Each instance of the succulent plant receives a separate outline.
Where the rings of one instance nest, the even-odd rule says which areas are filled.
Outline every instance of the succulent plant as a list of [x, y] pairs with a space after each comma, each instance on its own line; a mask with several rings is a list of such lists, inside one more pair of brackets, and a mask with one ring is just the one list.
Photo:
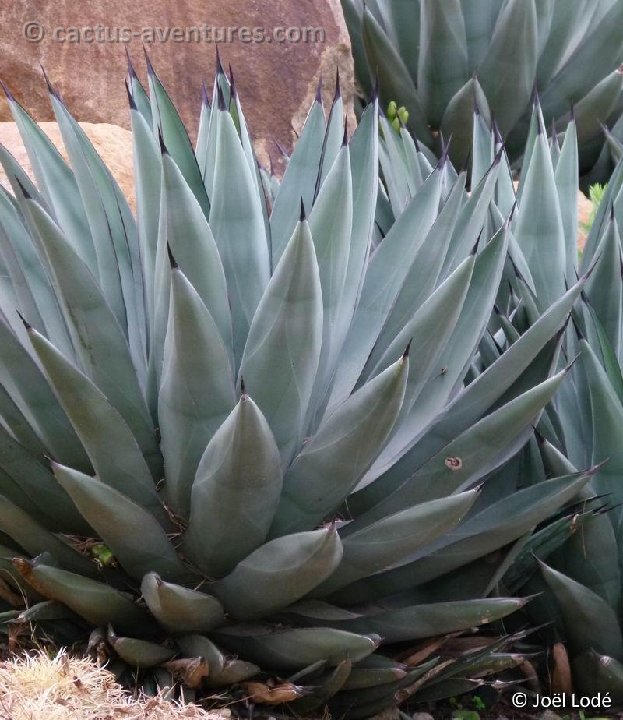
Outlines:
[[476, 103], [489, 126], [495, 123], [506, 140], [508, 156], [513, 163], [522, 157], [528, 134], [533, 94], [538, 92], [546, 124], [561, 133], [567, 124], [569, 111], [574, 107], [579, 144], [581, 173], [589, 182], [606, 181], [620, 155], [623, 138], [622, 75], [618, 67], [623, 61], [623, 38], [620, 29], [623, 18], [622, 0], [599, 0], [568, 3], [536, 0], [497, 0], [477, 4], [463, 0], [416, 0], [405, 2], [390, 0], [341, 0], [352, 44], [356, 76], [364, 97], [369, 97], [377, 76], [383, 103], [394, 101], [408, 110], [407, 127], [420, 141], [440, 154], [442, 138], [453, 136], [449, 154], [458, 168], [470, 157], [473, 108]]
[[[502, 629], [494, 625], [491, 640], [456, 638], [521, 608], [526, 600], [498, 594], [497, 588], [522, 539], [581, 492], [590, 474], [575, 472], [503, 492], [488, 480], [521, 449], [569, 371], [556, 369], [562, 330], [587, 279], [573, 285], [482, 372], [474, 373], [492, 342], [488, 330], [501, 281], [519, 255], [508, 223], [510, 181], [501, 152], [491, 159], [471, 194], [445, 157], [404, 190], [378, 174], [378, 106], [373, 100], [350, 141], [344, 132], [342, 100], [338, 92], [327, 120], [317, 97], [279, 184], [259, 168], [234, 82], [218, 67], [212, 99], [203, 94], [198, 140], [194, 148], [166, 91], [148, 62], [149, 95], [131, 66], [127, 82], [134, 146], [137, 215], [51, 84], [50, 97], [69, 159], [69, 165], [7, 89], [8, 101], [31, 161], [35, 183], [2, 147], [0, 160], [12, 188], [0, 190], [0, 594], [7, 633], [31, 622], [69, 643], [91, 633], [90, 645], [118, 670], [137, 668], [145, 688], [181, 681], [191, 692], [238, 686], [254, 703], [287, 703], [296, 714], [330, 705], [339, 714], [362, 718], [410, 697], [438, 697], [471, 689], [491, 673], [519, 663]], [[523, 191], [526, 202], [551, 186], [529, 176]], [[377, 213], [388, 207], [395, 198], [392, 226], [382, 238]], [[423, 649], [413, 642], [434, 637]]]
[[[520, 487], [536, 489], [559, 475], [576, 473], [577, 468], [594, 467], [592, 476], [574, 502], [517, 543], [515, 556], [500, 580], [499, 591], [506, 594], [538, 595], [524, 610], [533, 625], [547, 624], [546, 643], [557, 646], [555, 676], [563, 675], [564, 663], [569, 659], [576, 693], [608, 692], [615, 705], [623, 703], [623, 659], [621, 617], [623, 554], [621, 476], [623, 472], [623, 309], [622, 252], [619, 228], [623, 218], [623, 164], [620, 160], [601, 198], [582, 253], [577, 248], [578, 149], [575, 122], [569, 124], [563, 139], [556, 133], [548, 138], [539, 104], [535, 104], [520, 184], [514, 189], [508, 172], [499, 174], [496, 187], [489, 189], [496, 201], [482, 211], [487, 218], [483, 232], [486, 240], [503, 221], [503, 214], [516, 203], [509, 226], [509, 256], [489, 327], [470, 366], [468, 390], [507, 356], [569, 295], [569, 287], [580, 273], [582, 287], [572, 308], [571, 321], [562, 334], [559, 356], [552, 361], [557, 370], [571, 363], [567, 378], [539, 420], [529, 440], [511, 462], [499, 467], [486, 481], [483, 493], [503, 497]], [[430, 165], [430, 157], [423, 146], [416, 146], [406, 129], [397, 132], [382, 118], [381, 162], [388, 194], [377, 207], [377, 243], [389, 229]], [[481, 204], [480, 196], [492, 174], [481, 174], [497, 151], [504, 159], [500, 137], [489, 129], [477, 112], [474, 118], [471, 218]], [[556, 688], [560, 691], [570, 691], [569, 685]], [[435, 563], [435, 553], [427, 561]]]
[[[593, 274], [574, 313], [574, 327], [567, 340], [568, 352], [579, 355], [568, 384], [548, 412], [559, 432], [541, 439], [542, 453], [549, 467], [570, 469], [588, 459], [598, 458], [603, 464], [584, 491], [600, 498], [601, 510], [547, 553], [537, 553], [541, 566], [524, 587], [541, 588], [548, 592], [532, 611], [534, 618], [542, 617], [544, 612], [556, 619], [554, 637], [565, 641], [576, 688], [579, 692], [609, 692], [614, 704], [623, 703], [623, 646], [621, 642], [623, 539], [621, 532], [621, 493], [623, 393], [621, 332], [622, 328], [622, 271], [620, 234], [623, 167], [620, 160], [598, 206], [582, 255], [576, 264], [581, 268], [594, 266]], [[591, 623], [581, 622], [588, 611]]]

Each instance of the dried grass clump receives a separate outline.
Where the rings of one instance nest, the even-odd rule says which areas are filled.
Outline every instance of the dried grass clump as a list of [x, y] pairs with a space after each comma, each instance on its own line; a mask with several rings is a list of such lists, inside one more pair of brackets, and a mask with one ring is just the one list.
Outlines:
[[87, 659], [71, 657], [62, 650], [52, 659], [42, 651], [0, 663], [0, 720], [223, 720], [230, 717], [229, 711], [207, 712], [195, 705], [169, 702], [162, 697], [133, 699], [115, 680], [112, 674]]

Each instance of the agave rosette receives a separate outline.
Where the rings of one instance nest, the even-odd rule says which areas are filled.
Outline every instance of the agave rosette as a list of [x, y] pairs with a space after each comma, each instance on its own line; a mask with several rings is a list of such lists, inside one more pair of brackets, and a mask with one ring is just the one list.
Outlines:
[[[623, 661], [621, 619], [623, 540], [621, 532], [623, 392], [622, 253], [619, 227], [623, 219], [623, 164], [619, 161], [606, 188], [584, 247], [579, 250], [577, 194], [579, 175], [576, 123], [572, 118], [563, 137], [555, 132], [548, 137], [541, 108], [537, 101], [534, 107], [519, 185], [514, 187], [507, 172], [498, 176], [484, 232], [490, 234], [504, 221], [501, 211], [511, 212], [509, 255], [487, 335], [483, 337], [466, 379], [472, 384], [488, 374], [554, 311], [572, 292], [576, 294], [569, 325], [563, 330], [557, 356], [544, 352], [541, 359], [559, 369], [571, 364], [567, 378], [540, 418], [528, 441], [511, 462], [500, 467], [488, 478], [482, 495], [503, 496], [522, 487], [536, 491], [552, 477], [578, 472], [577, 468], [594, 467], [592, 477], [572, 503], [520, 540], [499, 585], [500, 592], [539, 595], [525, 608], [532, 625], [548, 624], [547, 644], [563, 642], [570, 662], [574, 690], [581, 693], [608, 692], [614, 703], [623, 703]], [[387, 188], [416, 187], [431, 158], [424, 148], [415, 144], [404, 128], [398, 133], [383, 119], [382, 159]], [[469, 200], [476, 208], [488, 174], [484, 170], [502, 148], [501, 137], [490, 130], [477, 108], [473, 120], [473, 155], [472, 182], [476, 189]], [[389, 192], [377, 208], [377, 227], [391, 228], [402, 204], [411, 193]], [[570, 286], [582, 275], [580, 293]]]
[[[525, 602], [496, 592], [520, 538], [577, 496], [589, 479], [578, 471], [500, 493], [485, 483], [523, 447], [568, 371], [556, 369], [561, 332], [586, 279], [566, 291], [503, 353], [475, 372], [490, 341], [490, 319], [502, 279], [517, 255], [500, 192], [507, 166], [498, 152], [471, 195], [446, 158], [422, 172], [383, 238], [377, 218], [403, 188], [378, 177], [378, 106], [371, 104], [351, 139], [345, 137], [339, 92], [327, 117], [316, 98], [280, 184], [259, 168], [237, 92], [219, 67], [211, 103], [204, 92], [197, 144], [193, 149], [178, 114], [150, 64], [148, 95], [131, 67], [128, 79], [136, 184], [136, 214], [52, 86], [50, 96], [69, 159], [69, 165], [10, 93], [6, 94], [34, 170], [33, 183], [4, 147], [0, 159], [12, 189], [0, 191], [0, 569], [5, 621], [34, 622], [71, 640], [92, 628], [92, 645], [141, 671], [145, 686], [182, 679], [191, 689], [234, 686], [258, 675], [251, 691], [266, 702], [289, 702], [295, 712], [313, 711], [330, 701], [335, 711], [362, 718], [415, 694], [439, 696], [473, 687], [494, 670], [518, 664], [504, 641], [443, 656], [444, 639], [499, 620]], [[440, 640], [406, 664], [396, 661], [392, 646], [433, 637]], [[284, 680], [280, 693], [260, 681], [268, 676]]]
[[[623, 703], [623, 645], [621, 639], [621, 613], [623, 554], [623, 537], [621, 533], [621, 503], [623, 499], [620, 482], [623, 457], [621, 453], [621, 421], [623, 417], [623, 378], [621, 372], [622, 290], [620, 225], [623, 221], [622, 206], [623, 165], [619, 161], [608, 184], [585, 246], [580, 254], [572, 246], [553, 255], [557, 264], [566, 263], [570, 272], [591, 270], [591, 276], [573, 313], [573, 326], [567, 332], [565, 343], [567, 356], [577, 358], [568, 380], [547, 412], [551, 421], [549, 432], [538, 440], [546, 470], [571, 471], [585, 463], [602, 463], [582, 494], [586, 505], [593, 496], [600, 500], [581, 527], [566, 530], [549, 525], [542, 529], [543, 546], [535, 552], [539, 565], [532, 561], [521, 579], [514, 575], [508, 584], [511, 589], [525, 591], [545, 591], [545, 595], [530, 610], [536, 622], [545, 617], [556, 620], [550, 640], [564, 640], [571, 663], [574, 686], [578, 692], [608, 692], [614, 703]], [[561, 201], [559, 221], [564, 225], [577, 224], [577, 212], [569, 202]], [[534, 247], [534, 264], [544, 260], [543, 248]], [[574, 143], [572, 125], [569, 143]]]
[[395, 101], [409, 110], [408, 128], [421, 142], [440, 153], [440, 135], [453, 138], [450, 154], [457, 167], [463, 166], [471, 152], [473, 106], [477, 105], [491, 128], [494, 120], [506, 141], [507, 152], [513, 163], [523, 155], [531, 116], [531, 99], [535, 90], [539, 93], [545, 122], [562, 132], [567, 124], [570, 108], [575, 107], [581, 174], [591, 181], [606, 181], [620, 156], [623, 138], [622, 75], [618, 67], [623, 61], [623, 38], [620, 29], [623, 18], [622, 0], [585, 0], [569, 3], [538, 0], [496, 0], [477, 3], [461, 0], [341, 0], [353, 48], [356, 76], [364, 95], [369, 96], [378, 75], [383, 104]]

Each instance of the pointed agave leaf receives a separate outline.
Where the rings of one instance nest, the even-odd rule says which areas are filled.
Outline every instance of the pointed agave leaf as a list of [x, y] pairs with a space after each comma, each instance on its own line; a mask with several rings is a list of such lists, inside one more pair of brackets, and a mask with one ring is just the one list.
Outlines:
[[352, 523], [352, 529], [347, 525], [342, 539], [343, 557], [339, 567], [335, 574], [312, 592], [314, 596], [325, 597], [353, 582], [385, 570], [389, 567], [399, 564], [412, 555], [423, 545], [431, 542], [441, 534], [455, 527], [465, 515], [478, 497], [478, 490], [471, 490], [466, 492], [420, 504], [398, 512], [362, 528], [356, 521]]
[[408, 415], [425, 384], [436, 369], [438, 359], [455, 328], [464, 304], [471, 281], [476, 256], [470, 256], [431, 295], [399, 333], [380, 359], [372, 372], [372, 377], [389, 362], [393, 361], [407, 342], [411, 343], [412, 359], [410, 363], [404, 402], [400, 417]]
[[101, 392], [89, 379], [70, 363], [42, 336], [32, 329], [29, 333], [31, 343], [58, 398], [83, 445], [100, 480], [150, 511], [158, 518], [166, 521], [167, 517], [158, 497], [149, 468], [130, 429], [121, 416], [112, 406]]
[[269, 669], [299, 670], [320, 661], [325, 661], [330, 668], [347, 659], [357, 662], [372, 654], [381, 642], [379, 636], [360, 635], [344, 631], [321, 627], [281, 630], [242, 627], [214, 633], [218, 641], [225, 647], [248, 658], [262, 667]]
[[64, 306], [74, 346], [87, 375], [129, 425], [138, 443], [153, 469], [157, 470], [161, 463], [151, 420], [137, 376], [145, 370], [134, 366], [126, 338], [100, 291], [97, 283], [88, 269], [65, 240], [49, 216], [33, 201], [29, 201], [28, 206], [53, 271], [56, 291]]
[[[113, 176], [96, 151], [85, 132], [70, 114], [56, 93], [50, 88], [50, 99], [70, 160], [86, 212], [96, 253], [102, 290], [108, 298], [112, 281], [119, 289], [122, 306], [122, 314], [117, 316], [127, 333], [131, 353], [138, 372], [144, 373], [146, 358], [146, 335], [143, 279], [136, 224], [126, 199]], [[113, 300], [111, 307], [115, 310], [116, 288], [110, 295]]]
[[201, 106], [198, 124], [197, 137], [195, 145], [195, 155], [202, 177], [204, 177], [204, 168], [202, 166], [206, 156], [211, 118], [212, 112], [212, 108], [207, 93], [207, 88], [205, 82], [202, 82], [201, 102]]
[[[590, 515], [582, 519], [580, 532], [573, 533], [562, 548], [550, 562], [559, 570], [600, 596], [616, 611], [620, 606], [622, 591], [617, 539], [609, 517], [602, 513]], [[590, 485], [585, 491], [585, 496], [591, 496]], [[547, 560], [547, 556], [539, 559]]]
[[496, 621], [522, 608], [526, 603], [526, 599], [506, 598], [491, 598], [416, 605], [366, 614], [354, 619], [336, 622], [334, 626], [352, 632], [362, 632], [364, 627], [382, 636], [384, 641], [388, 643], [436, 637], [467, 630], [476, 626], [485, 625]]
[[46, 453], [46, 449], [42, 441], [38, 436], [22, 412], [6, 390], [2, 384], [0, 384], [0, 414], [8, 430], [25, 451], [29, 453], [33, 458], [42, 458]]
[[118, 637], [113, 630], [112, 626], [109, 626], [107, 636], [108, 641], [118, 656], [126, 663], [134, 668], [147, 668], [157, 666], [170, 660], [174, 657], [175, 651], [168, 647], [149, 641], [137, 639], [133, 637]]
[[472, 163], [470, 185], [475, 188], [482, 180], [493, 163], [495, 155], [495, 136], [492, 130], [476, 107], [474, 108], [472, 147]]
[[610, 515], [619, 543], [623, 527], [623, 511], [620, 506], [622, 498], [620, 478], [623, 461], [623, 449], [620, 442], [619, 429], [623, 420], [623, 406], [607, 377], [603, 368], [590, 345], [583, 339], [580, 344], [582, 366], [585, 370], [590, 396], [590, 403], [592, 415], [592, 434], [593, 456], [595, 462], [609, 461], [601, 466], [592, 481], [592, 485], [597, 493], [608, 496], [613, 508]]
[[334, 164], [326, 177], [309, 218], [309, 226], [314, 243], [322, 292], [323, 316], [323, 327], [322, 348], [319, 363], [318, 372], [311, 404], [312, 411], [325, 393], [340, 348], [337, 335], [338, 319], [348, 264], [353, 215], [353, 202], [350, 157], [348, 146], [343, 146], [340, 151]]
[[20, 614], [19, 618], [19, 622], [39, 622], [49, 620], [55, 621], [67, 619], [77, 621], [77, 616], [65, 606], [55, 601], [43, 601], [31, 606]]
[[138, 111], [151, 128], [153, 120], [150, 101], [149, 97], [138, 77], [132, 63], [129, 53], [127, 53], [128, 66], [127, 83], [129, 92]]
[[31, 518], [29, 514], [14, 504], [7, 497], [0, 496], [0, 530], [12, 539], [33, 557], [47, 551], [65, 567], [75, 572], [89, 576], [94, 576], [97, 572], [95, 566], [92, 562], [72, 548], [65, 542], [41, 526]]
[[486, 126], [490, 126], [491, 117], [487, 99], [477, 78], [473, 76], [461, 87], [455, 93], [446, 104], [440, 126], [444, 138], [452, 138], [449, 149], [450, 158], [455, 167], [459, 168], [464, 166], [468, 160], [472, 145], [473, 125], [477, 116], [474, 111], [476, 107]]
[[244, 395], [210, 441], [200, 461], [192, 488], [189, 525], [184, 537], [184, 550], [192, 561], [209, 576], [221, 577], [265, 542], [278, 503], [282, 486], [281, 459], [268, 423], [252, 399]]
[[197, 155], [197, 160], [209, 200], [212, 200], [214, 185], [215, 161], [217, 145], [217, 139], [219, 132], [219, 126], [221, 122], [222, 113], [217, 111], [218, 105], [218, 90], [219, 86], [227, 85], [227, 80], [223, 77], [221, 80], [221, 73], [217, 72], [213, 85], [212, 102], [210, 113], [210, 121], [207, 130], [207, 135], [202, 155]]
[[[598, 22], [589, 23], [591, 30], [585, 34], [578, 46], [548, 85], [541, 98], [544, 113], [548, 116], [562, 115], [569, 110], [569, 106], [576, 102], [601, 81], [608, 71], [620, 64], [623, 59], [623, 43], [618, 31], [623, 21], [623, 7], [617, 2], [609, 4], [608, 10]], [[576, 18], [583, 13], [574, 12], [573, 23], [577, 22]], [[609, 51], [605, 57], [603, 47], [608, 47]]]
[[500, 152], [489, 169], [476, 188], [472, 188], [471, 194], [461, 208], [451, 237], [441, 276], [445, 276], [461, 262], [471, 251], [480, 238], [488, 216], [491, 203], [495, 197], [495, 191], [500, 173], [505, 171]]
[[271, 536], [283, 535], [290, 532], [312, 528], [339, 507], [376, 457], [387, 440], [402, 405], [409, 366], [408, 358], [403, 357], [343, 402], [321, 425], [317, 433], [311, 438], [286, 474], [281, 502], [271, 529]]
[[5, 319], [0, 312], [0, 346], [3, 350], [0, 354], [0, 382], [50, 453], [55, 457], [75, 467], [88, 469], [90, 465], [89, 460], [68, 418], [53, 392], [39, 367], [12, 331]]
[[563, 617], [567, 639], [573, 653], [579, 653], [591, 649], [619, 660], [623, 657], [623, 641], [617, 615], [599, 596], [579, 583], [541, 562], [540, 569], [549, 589], [553, 592]]
[[579, 184], [579, 172], [578, 145], [575, 121], [572, 119], [567, 126], [559, 160], [555, 172], [555, 178], [564, 230], [566, 257], [565, 276], [569, 284], [573, 279], [578, 263], [577, 241], [578, 227], [578, 209], [577, 196]]
[[566, 263], [565, 228], [563, 224], [553, 170], [545, 136], [542, 131], [537, 138], [526, 176], [515, 228], [515, 237], [528, 263], [536, 288], [539, 307], [544, 310], [563, 294]]
[[405, 477], [396, 463], [423, 435], [425, 430], [438, 416], [456, 386], [463, 378], [488, 322], [495, 302], [508, 247], [508, 233], [499, 232], [481, 253], [477, 255], [468, 292], [459, 319], [451, 336], [438, 360], [439, 372], [431, 375], [410, 413], [396, 430], [392, 439], [371, 470], [370, 476], [378, 477], [384, 470], [394, 474], [392, 466], [396, 464], [396, 476], [399, 482]]
[[186, 130], [168, 94], [148, 60], [148, 77], [153, 121], [153, 130], [156, 137], [161, 133], [164, 144], [176, 163], [207, 218], [209, 214], [209, 202], [194, 152]]
[[[606, 143], [607, 147], [610, 152], [613, 161], [617, 164], [623, 156], [623, 144], [617, 135], [606, 129], [603, 130], [606, 138]], [[623, 123], [617, 121], [615, 127], [620, 133], [620, 128]]]
[[[42, 510], [40, 504], [33, 500], [21, 486], [4, 470], [0, 469], [0, 495], [4, 496], [18, 507], [29, 513], [32, 520], [44, 527], [58, 529], [62, 522], [52, 520], [49, 515]], [[86, 524], [84, 524], [82, 529], [86, 529]]]
[[[181, 636], [176, 638], [176, 642], [185, 657], [198, 657], [203, 658], [208, 662], [209, 670], [208, 683], [211, 684], [214, 679], [219, 675], [226, 665], [226, 658], [219, 648], [210, 640], [207, 637], [195, 634], [191, 634]], [[179, 620], [179, 615], [176, 615], [175, 620], [176, 627]]]
[[[54, 338], [60, 350], [71, 356], [74, 352], [65, 318], [49, 278], [49, 266], [23, 223], [6, 192], [0, 191], [0, 203], [2, 215], [0, 225], [4, 232], [0, 233], [2, 241], [2, 253], [6, 263], [8, 259], [5, 249], [13, 255], [34, 302], [36, 308], [35, 313], [39, 315], [44, 328], [44, 333]], [[22, 306], [21, 313], [30, 318], [30, 313]], [[17, 192], [19, 197], [23, 198], [22, 192], [18, 185]], [[23, 199], [22, 204], [27, 201]]]
[[[23, 315], [32, 318], [32, 324], [39, 332], [46, 333], [45, 326], [30, 286], [12, 242], [2, 223], [0, 221], [0, 258], [4, 267], [3, 273], [11, 286], [15, 297], [15, 305]], [[0, 187], [0, 202], [8, 203], [12, 211], [15, 211], [7, 197], [5, 200], [6, 193]], [[2, 305], [8, 309], [8, 305], [5, 300]], [[30, 244], [29, 237], [26, 241]], [[67, 348], [71, 347], [70, 343]]]
[[519, 539], [580, 493], [587, 483], [590, 475], [577, 473], [575, 475], [543, 481], [513, 493], [490, 505], [466, 520], [456, 528], [423, 549], [419, 557], [409, 564], [386, 573], [374, 579], [376, 588], [381, 588], [383, 581], [388, 592], [399, 592], [403, 589], [428, 582], [486, 556]]
[[161, 192], [161, 157], [156, 140], [153, 135], [149, 122], [135, 106], [131, 106], [130, 113], [133, 144], [133, 162], [136, 193], [136, 212], [138, 240], [143, 271], [146, 309], [150, 330], [153, 325], [155, 300], [154, 295], [154, 279], [160, 211], [159, 201]]
[[621, 337], [623, 290], [623, 282], [621, 276], [622, 259], [621, 254], [621, 242], [617, 222], [614, 217], [606, 227], [602, 238], [596, 252], [597, 260], [594, 271], [587, 283], [586, 292], [591, 306], [616, 356], [620, 356], [621, 348]]
[[78, 574], [55, 567], [35, 563], [22, 559], [14, 559], [13, 563], [20, 574], [31, 586], [45, 597], [64, 604], [88, 622], [96, 626], [105, 626], [110, 623], [127, 632], [141, 635], [153, 629], [153, 622], [145, 611], [139, 608], [128, 594], [118, 591], [107, 584], [93, 580]]
[[[343, 361], [338, 367], [329, 409], [347, 397], [355, 385], [408, 273], [414, 259], [437, 215], [440, 195], [440, 173], [437, 169], [426, 181], [403, 214], [399, 218], [370, 260], [365, 277], [360, 300], [354, 315], [342, 352]], [[396, 264], [395, 257], [400, 257], [403, 261]]]
[[443, 447], [444, 443], [464, 431], [476, 422], [498, 401], [532, 364], [546, 345], [563, 327], [574, 303], [579, 296], [584, 283], [583, 279], [571, 288], [563, 297], [552, 305], [521, 337], [458, 396], [451, 405], [414, 447], [399, 460], [377, 483], [369, 486], [366, 499], [367, 503], [381, 499], [400, 478], [414, 473], [418, 467]]
[[90, 267], [97, 267], [96, 255], [87, 219], [75, 178], [58, 151], [41, 129], [17, 102], [12, 97], [9, 101], [11, 111], [21, 136], [38, 185], [65, 236], [81, 259]]
[[261, 670], [257, 665], [235, 658], [228, 658], [221, 672], [214, 676], [210, 677], [207, 683], [208, 687], [230, 687], [246, 680], [259, 674]]
[[219, 329], [224, 346], [233, 359], [232, 344], [231, 314], [228, 299], [228, 288], [222, 263], [209, 225], [189, 187], [171, 156], [166, 153], [162, 155], [164, 194], [166, 205], [167, 240], [175, 260], [202, 300]]
[[620, 401], [623, 402], [623, 374], [618, 360], [601, 324], [598, 319], [593, 309], [590, 305], [585, 305], [585, 317], [587, 321], [587, 328], [590, 338], [597, 340], [592, 345], [595, 349], [608, 378]]
[[325, 129], [325, 119], [321, 101], [317, 99], [312, 105], [287, 167], [274, 203], [270, 219], [272, 242], [272, 267], [276, 267], [295, 229], [299, 215], [301, 198], [306, 209], [312, 208], [316, 182], [320, 167]]
[[[331, 528], [295, 534], [273, 540], [260, 547], [239, 564], [228, 576], [210, 586], [211, 591], [221, 600], [227, 613], [237, 619], [251, 618], [269, 614], [285, 607], [302, 598], [333, 573], [339, 564], [342, 554], [342, 546], [337, 532]], [[253, 588], [253, 593], [249, 593], [248, 588]], [[311, 663], [305, 661], [304, 666]]]
[[182, 580], [191, 575], [181, 562], [162, 527], [152, 515], [120, 492], [97, 479], [58, 464], [53, 464], [54, 475], [62, 487], [67, 492], [82, 515], [98, 534], [127, 573], [135, 579], [140, 579], [152, 569], [170, 580]]
[[268, 208], [262, 184], [260, 172], [260, 167], [256, 156], [252, 138], [245, 117], [237, 90], [233, 82], [233, 75], [232, 78], [232, 96], [230, 106], [230, 111], [235, 119], [238, 129], [244, 153], [252, 175], [261, 204], [265, 227], [267, 240], [269, 247], [271, 246]]
[[588, 696], [596, 692], [606, 693], [611, 699], [614, 705], [618, 706], [623, 700], [623, 664], [615, 659], [598, 653], [593, 650], [589, 650], [574, 659], [572, 663], [572, 669], [575, 681], [574, 687], [580, 692]]
[[374, 100], [365, 110], [350, 143], [353, 208], [349, 256], [340, 309], [336, 317], [336, 347], [341, 348], [360, 296], [365, 270], [370, 251], [378, 187], [378, 100]]
[[386, 4], [380, 4], [374, 1], [370, 5], [373, 9], [375, 4], [383, 23], [393, 41], [398, 47], [412, 76], [417, 77], [418, 56], [417, 51], [420, 35], [419, 31], [420, 17], [420, 0], [404, 3], [394, 3], [390, 6]]
[[469, 56], [469, 73], [474, 73], [482, 61], [490, 44], [496, 20], [503, 4], [500, 0], [484, 0], [476, 5], [467, 0], [461, 0], [466, 32], [466, 38]]
[[5, 146], [0, 143], [0, 162], [11, 187], [14, 197], [22, 194], [20, 188], [25, 188], [27, 194], [35, 200], [50, 213], [49, 207], [45, 198], [39, 191], [29, 176], [13, 155], [9, 151]]
[[490, 105], [496, 111], [496, 120], [504, 137], [523, 113], [532, 93], [536, 71], [538, 55], [537, 50], [538, 39], [537, 14], [534, 0], [510, 0], [505, 5], [498, 16], [488, 49], [477, 73]]
[[259, 195], [231, 116], [226, 111], [218, 110], [220, 117], [216, 142], [215, 175], [219, 180], [215, 184], [211, 200], [210, 223], [221, 257], [227, 278], [229, 295], [232, 311], [234, 358], [239, 362], [246, 341], [250, 326], [269, 279], [270, 260], [268, 243]]
[[581, 2], [572, 6], [562, 5], [554, 2], [554, 10], [549, 35], [539, 59], [537, 79], [538, 87], [546, 87], [551, 79], [585, 35], [594, 17], [593, 11], [600, 5], [604, 8], [604, 3], [593, 3], [588, 0], [581, 0]]
[[339, 68], [336, 77], [336, 93], [333, 100], [326, 126], [325, 136], [323, 142], [322, 156], [320, 169], [317, 182], [315, 196], [317, 197], [321, 188], [330, 172], [343, 144], [343, 138], [345, 133], [344, 122], [344, 104], [340, 89]]
[[601, 200], [595, 211], [595, 218], [588, 234], [580, 262], [580, 265], [584, 273], [591, 266], [594, 260], [597, 247], [601, 239], [602, 232], [607, 222], [612, 207], [620, 202], [623, 198], [620, 192], [623, 184], [623, 163], [618, 163], [611, 176], [609, 181], [605, 187]]
[[402, 59], [390, 41], [380, 24], [367, 7], [364, 7], [363, 16], [362, 34], [368, 66], [371, 73], [377, 77], [382, 99], [386, 106], [392, 100], [409, 109], [409, 128], [415, 136], [427, 145], [432, 145], [433, 140], [422, 105], [413, 82]]
[[312, 697], [304, 697], [292, 703], [292, 710], [297, 713], [308, 713], [326, 707], [327, 702], [339, 692], [344, 686], [351, 672], [352, 664], [351, 659], [345, 659], [339, 663], [330, 675], [321, 677], [315, 686], [316, 688]]
[[427, 110], [427, 120], [435, 127], [439, 127], [443, 113], [449, 101], [468, 79], [468, 58], [465, 25], [460, 0], [451, 0], [451, 2], [439, 3], [434, 0], [420, 0], [420, 39], [418, 51], [420, 55], [417, 72], [417, 89]]
[[525, 137], [522, 163], [520, 171], [517, 192], [517, 197], [518, 203], [520, 202], [532, 156], [537, 139], [545, 127], [545, 123], [540, 102], [539, 96], [535, 95], [533, 99], [529, 125]]
[[488, 415], [451, 441], [411, 476], [404, 477], [396, 489], [358, 519], [363, 523], [368, 524], [407, 506], [448, 495], [475, 481], [510, 457], [526, 443], [525, 432], [537, 419], [564, 379], [567, 372], [563, 371], [519, 396]]
[[438, 285], [441, 271], [453, 231], [458, 219], [458, 215], [465, 198], [465, 173], [461, 173], [443, 207], [433, 225], [425, 241], [418, 252], [405, 281], [367, 363], [369, 367], [388, 347]]
[[143, 579], [141, 585], [141, 593], [151, 612], [161, 625], [170, 632], [177, 633], [197, 633], [206, 632], [224, 623], [224, 612], [222, 606], [214, 597], [198, 591], [163, 581], [157, 573], [149, 572]]
[[88, 533], [87, 526], [76, 511], [68, 497], [58, 486], [50, 470], [0, 426], [0, 467], [19, 487], [31, 502], [23, 508], [29, 511], [31, 503], [48, 522], [48, 527], [60, 528], [63, 532], [81, 534]]
[[348, 679], [343, 686], [345, 690], [357, 690], [369, 687], [373, 687], [401, 680], [407, 676], [407, 672], [404, 667], [397, 664], [394, 668], [390, 667], [368, 668], [354, 668], [351, 672]]
[[298, 225], [268, 285], [253, 319], [242, 359], [240, 374], [249, 393], [254, 399], [270, 425], [284, 465], [290, 461], [299, 444], [317, 370], [321, 350], [323, 314], [322, 307], [322, 292], [313, 242], [308, 223], [302, 220]]
[[[512, 232], [509, 229], [509, 258], [512, 262], [512, 271], [515, 277], [510, 279], [509, 282], [512, 288], [519, 293], [517, 286], [520, 281], [524, 283], [532, 296], [536, 296], [537, 292], [533, 278], [525, 256], [521, 248], [517, 242]], [[535, 315], [535, 321], [538, 316], [538, 311]]]
[[355, 63], [356, 78], [361, 87], [368, 96], [371, 91], [373, 83], [367, 63], [365, 51], [362, 39], [362, 28], [363, 6], [362, 0], [341, 0], [341, 6], [345, 22], [351, 39], [353, 57], [356, 58]]
[[380, 166], [390, 205], [394, 215], [397, 219], [405, 211], [410, 201], [421, 187], [424, 181], [423, 174], [419, 163], [408, 145], [404, 146], [401, 142], [401, 136], [390, 123], [388, 119], [381, 115], [379, 121], [382, 141], [379, 146], [379, 156]]
[[168, 328], [165, 342], [162, 377], [158, 400], [158, 416], [162, 437], [161, 446], [165, 465], [167, 501], [178, 514], [187, 518], [190, 510], [190, 490], [200, 460], [208, 443], [235, 405], [235, 392], [232, 370], [227, 350], [212, 316], [191, 284], [178, 268], [173, 268], [171, 282], [171, 303]]

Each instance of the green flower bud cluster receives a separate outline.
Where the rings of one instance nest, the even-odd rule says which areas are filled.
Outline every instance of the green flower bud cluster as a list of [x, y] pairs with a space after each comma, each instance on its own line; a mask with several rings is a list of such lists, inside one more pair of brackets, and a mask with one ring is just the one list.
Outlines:
[[409, 117], [409, 113], [405, 107], [403, 106], [398, 107], [396, 101], [391, 101], [388, 106], [387, 111], [387, 116], [395, 130], [399, 132], [401, 124], [406, 125]]

